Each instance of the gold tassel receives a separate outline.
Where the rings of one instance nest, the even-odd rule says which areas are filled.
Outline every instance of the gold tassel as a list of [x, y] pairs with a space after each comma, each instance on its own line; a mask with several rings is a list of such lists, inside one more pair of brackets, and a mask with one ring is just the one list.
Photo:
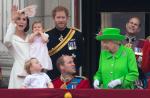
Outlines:
[[67, 89], [67, 86], [65, 81], [64, 84], [61, 85], [60, 89]]

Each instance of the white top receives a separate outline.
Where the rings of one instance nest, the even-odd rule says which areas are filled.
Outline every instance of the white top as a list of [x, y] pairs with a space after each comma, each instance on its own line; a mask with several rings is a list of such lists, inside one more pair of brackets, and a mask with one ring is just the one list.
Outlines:
[[[49, 57], [48, 52], [47, 43], [44, 43], [41, 36], [35, 36], [34, 40], [30, 45], [30, 57], [32, 57], [37, 58], [40, 62], [43, 68], [48, 70], [52, 70], [53, 69], [52, 64], [52, 62], [50, 56]], [[44, 33], [47, 38], [48, 36], [49, 35]]]
[[10, 23], [8, 27], [7, 32], [4, 38], [4, 43], [5, 45], [8, 49], [10, 54], [13, 56], [14, 60], [13, 66], [11, 72], [10, 77], [9, 84], [8, 88], [20, 88], [22, 85], [22, 83], [24, 79], [22, 78], [18, 78], [18, 75], [22, 73], [23, 71], [24, 73], [24, 66], [25, 60], [29, 58], [29, 48], [28, 37], [27, 35], [25, 40], [21, 38], [15, 34], [16, 30], [16, 24], [12, 23]]
[[41, 73], [37, 73], [26, 76], [26, 77], [24, 81], [23, 86], [27, 87], [28, 88], [48, 88], [48, 84], [52, 81], [51, 80], [48, 75], [42, 72]]

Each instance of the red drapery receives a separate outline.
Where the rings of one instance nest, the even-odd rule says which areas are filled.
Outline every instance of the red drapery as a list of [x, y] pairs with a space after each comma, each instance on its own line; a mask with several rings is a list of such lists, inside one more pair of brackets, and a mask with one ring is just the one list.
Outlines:
[[[83, 89], [81, 90], [69, 90], [70, 93], [72, 94], [72, 98], [150, 98], [150, 90], [101, 90], [87, 89]], [[1, 89], [0, 92], [0, 98], [64, 98], [64, 94], [67, 92], [68, 92], [68, 90], [54, 89]]]

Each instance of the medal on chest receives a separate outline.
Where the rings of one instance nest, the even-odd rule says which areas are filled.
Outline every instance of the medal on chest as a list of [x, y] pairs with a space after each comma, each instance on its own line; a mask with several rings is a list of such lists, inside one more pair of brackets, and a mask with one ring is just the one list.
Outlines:
[[62, 35], [62, 33], [58, 39], [60, 41], [62, 41], [64, 39]]
[[124, 45], [127, 46], [125, 47], [132, 48], [133, 45], [130, 43], [128, 43]]
[[67, 86], [65, 81], [60, 87], [62, 89], [67, 89]]
[[69, 76], [65, 78], [61, 75], [60, 78], [62, 82], [63, 80], [63, 84], [59, 87], [62, 89], [67, 89], [67, 82], [69, 82], [72, 78], [73, 77], [69, 77]]
[[71, 50], [76, 50], [77, 48], [76, 42], [75, 39], [71, 39], [68, 43], [68, 49]]

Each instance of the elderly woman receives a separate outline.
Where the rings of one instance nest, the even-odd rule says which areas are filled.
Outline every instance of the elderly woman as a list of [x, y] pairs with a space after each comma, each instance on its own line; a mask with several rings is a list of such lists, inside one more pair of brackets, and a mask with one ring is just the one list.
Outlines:
[[94, 82], [93, 84], [96, 89], [100, 88], [109, 89], [107, 88], [118, 89], [134, 89], [134, 82], [138, 77], [139, 73], [138, 72], [136, 61], [136, 59], [133, 51], [132, 50], [132, 49], [126, 47], [121, 44], [121, 41], [125, 39], [126, 38], [122, 35], [120, 35], [120, 29], [116, 28], [106, 28], [102, 31], [102, 35], [98, 35], [96, 38], [96, 39], [101, 41], [102, 48], [103, 48], [101, 52], [99, 64], [99, 68], [94, 77]]

